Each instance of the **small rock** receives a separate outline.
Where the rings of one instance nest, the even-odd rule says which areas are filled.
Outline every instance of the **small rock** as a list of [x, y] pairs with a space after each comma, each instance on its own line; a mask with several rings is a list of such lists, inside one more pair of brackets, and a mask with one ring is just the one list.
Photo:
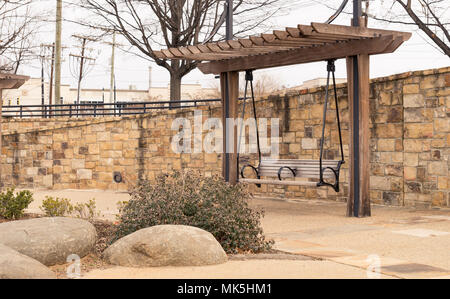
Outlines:
[[55, 273], [45, 266], [36, 260], [31, 258], [16, 251], [4, 245], [0, 244], [0, 279], [55, 279], [56, 277]]
[[118, 240], [107, 249], [104, 253], [105, 259], [110, 263], [115, 265], [133, 267], [186, 266], [196, 266], [220, 264], [227, 262], [227, 255], [221, 246], [211, 233], [195, 227], [179, 225], [160, 225], [139, 230]]
[[27, 256], [37, 260], [47, 266], [66, 263], [67, 257], [72, 254], [76, 254], [81, 258], [87, 255], [93, 250], [96, 240], [97, 235], [95, 227], [87, 221], [75, 218], [57, 217], [46, 217], [33, 219], [14, 221], [0, 224], [0, 243], [5, 245]]

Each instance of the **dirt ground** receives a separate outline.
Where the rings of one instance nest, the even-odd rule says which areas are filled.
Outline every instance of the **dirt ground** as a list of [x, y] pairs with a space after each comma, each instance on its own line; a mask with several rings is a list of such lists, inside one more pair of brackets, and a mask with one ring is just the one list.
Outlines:
[[[232, 257], [226, 264], [204, 267], [169, 267], [133, 269], [106, 265], [95, 256], [84, 259], [83, 278], [365, 278], [369, 277], [392, 278], [450, 278], [450, 209], [432, 210], [379, 206], [372, 206], [372, 217], [364, 218], [345, 218], [346, 204], [329, 201], [286, 201], [270, 199], [253, 199], [252, 206], [257, 209], [264, 209], [266, 214], [261, 224], [267, 236], [275, 240], [275, 249], [301, 258], [295, 259], [281, 255], [246, 258]], [[73, 202], [86, 202], [95, 197], [102, 219], [114, 221], [117, 210], [116, 202], [129, 200], [129, 194], [94, 190], [86, 191], [72, 190], [54, 191], [36, 191], [33, 202], [28, 212], [38, 213], [40, 203], [45, 195], [70, 198]], [[57, 272], [64, 278], [64, 266], [58, 266]]]

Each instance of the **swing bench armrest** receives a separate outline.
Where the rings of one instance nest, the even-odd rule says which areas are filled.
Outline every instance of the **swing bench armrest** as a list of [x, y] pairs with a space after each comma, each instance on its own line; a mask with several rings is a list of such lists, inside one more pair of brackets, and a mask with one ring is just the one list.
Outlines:
[[290, 170], [294, 178], [295, 176], [296, 178], [297, 170], [296, 168], [292, 168], [288, 166], [282, 166], [278, 171], [278, 179], [281, 181], [282, 180], [281, 175], [283, 170], [286, 169]]
[[241, 169], [240, 173], [242, 178], [245, 179], [244, 172], [246, 168], [250, 167], [255, 173], [258, 179], [260, 179], [259, 171], [258, 168], [257, 168], [250, 164], [246, 164], [248, 165], [244, 165]]

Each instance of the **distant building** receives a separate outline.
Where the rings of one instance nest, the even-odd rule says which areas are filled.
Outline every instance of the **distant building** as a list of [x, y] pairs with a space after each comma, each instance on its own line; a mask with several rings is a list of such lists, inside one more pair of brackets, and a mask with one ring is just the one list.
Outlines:
[[[42, 102], [41, 78], [30, 78], [23, 86], [16, 90], [4, 90], [3, 95], [3, 106], [16, 105], [40, 105]], [[136, 87], [131, 85], [128, 89], [116, 89], [116, 102], [137, 102], [168, 101], [170, 98], [170, 84], [166, 87], [152, 87], [147, 90], [137, 90]], [[182, 100], [219, 98], [218, 90], [214, 88], [204, 88], [199, 84], [182, 84], [181, 88]], [[110, 93], [109, 89], [82, 89], [80, 95], [80, 103], [97, 102], [101, 102], [110, 103]], [[61, 90], [62, 102], [65, 104], [72, 104], [76, 102], [77, 96], [77, 88], [72, 88], [68, 85], [62, 85]], [[49, 83], [44, 83], [44, 103], [49, 105]], [[53, 105], [55, 102], [54, 96], [52, 103]]]
[[[289, 90], [293, 90], [308, 89], [317, 87], [324, 86], [327, 84], [327, 78], [315, 78], [317, 79], [307, 80], [309, 81], [304, 81], [301, 85], [289, 88]], [[340, 78], [336, 78], [336, 84], [345, 83], [347, 82], [347, 79]], [[330, 78], [330, 86], [332, 85], [332, 81]]]

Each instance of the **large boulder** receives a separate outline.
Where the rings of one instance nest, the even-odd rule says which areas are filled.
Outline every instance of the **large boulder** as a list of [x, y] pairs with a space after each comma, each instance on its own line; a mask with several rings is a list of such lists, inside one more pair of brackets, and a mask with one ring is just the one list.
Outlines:
[[22, 254], [4, 245], [0, 244], [0, 279], [52, 279], [56, 278], [55, 273], [45, 266], [36, 260]]
[[221, 264], [227, 261], [227, 256], [223, 249], [211, 233], [195, 227], [179, 225], [160, 225], [139, 230], [118, 240], [107, 249], [104, 253], [104, 258], [110, 263], [115, 265], [133, 267], [183, 266], [195, 266]]
[[97, 235], [95, 227], [87, 221], [75, 218], [55, 217], [46, 217], [26, 220], [14, 221], [0, 224], [0, 243], [5, 245], [48, 266], [58, 264], [65, 264], [69, 255], [74, 254], [83, 257], [90, 253], [95, 245]]

